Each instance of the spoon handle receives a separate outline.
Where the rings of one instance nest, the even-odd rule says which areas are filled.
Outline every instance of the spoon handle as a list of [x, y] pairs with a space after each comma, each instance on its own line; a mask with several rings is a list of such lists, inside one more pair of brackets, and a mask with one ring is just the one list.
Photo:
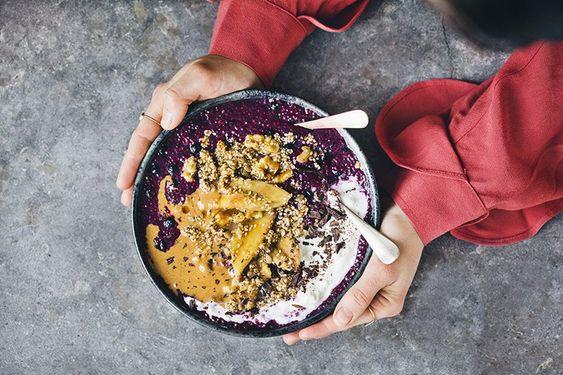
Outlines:
[[368, 125], [369, 119], [367, 114], [361, 110], [354, 110], [310, 121], [294, 124], [309, 129], [343, 128], [364, 128]]
[[381, 261], [383, 263], [387, 265], [393, 263], [398, 258], [400, 253], [397, 245], [359, 217], [356, 214], [343, 204], [340, 204], [348, 217], [356, 227], [365, 239], [375, 254]]

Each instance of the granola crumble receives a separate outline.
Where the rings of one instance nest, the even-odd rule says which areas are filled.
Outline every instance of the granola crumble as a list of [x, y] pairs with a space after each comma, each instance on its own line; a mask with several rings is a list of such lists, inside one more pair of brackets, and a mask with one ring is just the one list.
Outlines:
[[[255, 134], [247, 135], [243, 141], [217, 141], [213, 151], [210, 147], [213, 132], [207, 130], [200, 142], [202, 147], [198, 154], [185, 159], [181, 176], [189, 182], [198, 179], [199, 188], [178, 207], [165, 201], [164, 208], [176, 215], [181, 236], [187, 243], [183, 246], [192, 252], [189, 256], [177, 257], [183, 260], [172, 260], [169, 264], [182, 261], [208, 276], [218, 274], [222, 268], [230, 275], [228, 279], [215, 278], [211, 286], [203, 285], [190, 295], [204, 300], [212, 290], [215, 294], [214, 301], [221, 303], [228, 311], [237, 312], [250, 311], [276, 302], [294, 297], [297, 291], [296, 279], [300, 279], [303, 267], [297, 238], [305, 235], [304, 218], [309, 210], [306, 197], [299, 194], [290, 194], [277, 185], [293, 177], [292, 150], [286, 146], [295, 142], [295, 135], [291, 133], [270, 135]], [[316, 154], [312, 147], [315, 138], [308, 135], [303, 153], [296, 157], [298, 162], [306, 162]]]

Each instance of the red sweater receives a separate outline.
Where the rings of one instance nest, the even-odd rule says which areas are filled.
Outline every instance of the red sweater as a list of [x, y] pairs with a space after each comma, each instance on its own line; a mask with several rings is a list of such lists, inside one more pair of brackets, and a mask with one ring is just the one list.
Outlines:
[[[382, 147], [395, 165], [385, 176], [376, 176], [409, 218], [425, 244], [449, 231], [456, 237], [479, 244], [500, 245], [521, 241], [534, 235], [546, 221], [558, 214], [563, 207], [563, 95], [563, 42], [539, 42], [515, 52], [505, 63], [496, 75], [479, 85], [447, 79], [430, 80], [409, 86], [392, 98], [379, 114], [375, 126], [375, 133]], [[343, 31], [351, 26], [369, 1], [337, 0], [221, 0], [209, 53], [221, 55], [249, 65], [268, 87], [289, 55], [316, 26], [328, 31]]]

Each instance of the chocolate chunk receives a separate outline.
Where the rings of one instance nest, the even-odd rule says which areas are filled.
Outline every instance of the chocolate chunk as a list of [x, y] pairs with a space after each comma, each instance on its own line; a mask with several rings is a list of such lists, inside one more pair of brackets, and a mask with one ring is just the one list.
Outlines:
[[293, 287], [297, 287], [301, 281], [302, 279], [302, 277], [301, 272], [297, 272], [297, 274], [296, 272], [292, 278], [291, 283], [291, 284]]
[[335, 249], [336, 253], [340, 253], [338, 252], [344, 247], [345, 243], [343, 242], [339, 242], [338, 244], [337, 242]]
[[273, 264], [268, 264], [268, 266], [271, 272], [273, 278], [278, 277], [280, 276], [278, 267]]
[[190, 152], [194, 155], [198, 155], [201, 150], [201, 144], [199, 142], [195, 142], [189, 146]]
[[309, 211], [309, 216], [314, 219], [320, 219], [321, 217], [320, 213], [318, 213], [320, 212], [314, 209], [313, 209]]
[[174, 226], [175, 222], [174, 218], [172, 217], [167, 217], [163, 222], [163, 226], [166, 228], [170, 228]]
[[333, 237], [334, 242], [338, 242], [340, 238], [341, 232], [340, 228], [338, 227], [334, 227], [331, 229], [331, 233]]
[[333, 237], [331, 235], [327, 235], [319, 242], [318, 246], [320, 247], [324, 246], [328, 243], [332, 241]]
[[309, 268], [307, 276], [309, 280], [310, 279], [314, 278], [319, 274], [319, 270], [318, 266], [314, 266], [314, 267]]
[[312, 192], [309, 190], [305, 190], [304, 192], [303, 190], [303, 194], [309, 202], [313, 202], [314, 201], [314, 197]]
[[327, 211], [334, 217], [338, 219], [343, 219], [345, 216], [346, 215], [341, 212], [336, 210], [329, 206], [327, 206]]
[[268, 281], [267, 281], [259, 287], [258, 293], [257, 296], [259, 299], [263, 299], [268, 296], [268, 295], [272, 289], [272, 286], [270, 282]]
[[254, 306], [256, 307], [253, 307], [253, 308], [249, 310], [250, 315], [253, 316], [254, 316], [259, 313], [259, 311], [258, 307]]
[[311, 239], [316, 238], [320, 236], [320, 234], [317, 228], [315, 227], [310, 227], [307, 232], [306, 236], [304, 237], [307, 239]]
[[167, 170], [170, 175], [174, 175], [178, 173], [179, 172], [179, 168], [174, 164], [170, 164], [169, 166], [168, 164]]
[[319, 227], [323, 227], [330, 219], [330, 215], [326, 214], [328, 215], [325, 215], [318, 220], [317, 221], [316, 225]]
[[153, 241], [154, 244], [157, 249], [163, 252], [166, 252], [168, 249], [163, 239], [159, 237], [156, 237]]

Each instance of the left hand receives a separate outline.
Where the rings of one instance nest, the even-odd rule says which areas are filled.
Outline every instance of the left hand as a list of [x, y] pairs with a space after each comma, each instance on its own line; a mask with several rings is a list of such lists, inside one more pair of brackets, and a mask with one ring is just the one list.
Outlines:
[[337, 306], [333, 314], [320, 322], [301, 330], [284, 335], [283, 339], [287, 345], [291, 345], [301, 340], [320, 339], [340, 331], [346, 330], [360, 324], [366, 324], [373, 321], [373, 317], [367, 306], [371, 306], [377, 320], [398, 315], [402, 310], [405, 297], [415, 275], [424, 245], [407, 217], [397, 205], [393, 205], [384, 216], [381, 227], [381, 232], [398, 245], [401, 253], [398, 259], [390, 265], [384, 264], [373, 254], [360, 279], [349, 289]]
[[178, 71], [170, 81], [160, 84], [155, 88], [151, 101], [145, 112], [161, 124], [157, 125], [146, 118], [141, 118], [138, 126], [133, 132], [126, 152], [124, 156], [116, 182], [117, 187], [122, 190], [121, 201], [125, 206], [130, 206], [134, 182], [138, 168], [146, 152], [161, 131], [161, 127], [166, 130], [170, 130], [178, 126], [187, 112], [189, 107], [194, 101], [207, 99], [250, 87], [262, 87], [260, 79], [252, 69], [242, 63], [217, 55], [207, 55], [190, 62]]

